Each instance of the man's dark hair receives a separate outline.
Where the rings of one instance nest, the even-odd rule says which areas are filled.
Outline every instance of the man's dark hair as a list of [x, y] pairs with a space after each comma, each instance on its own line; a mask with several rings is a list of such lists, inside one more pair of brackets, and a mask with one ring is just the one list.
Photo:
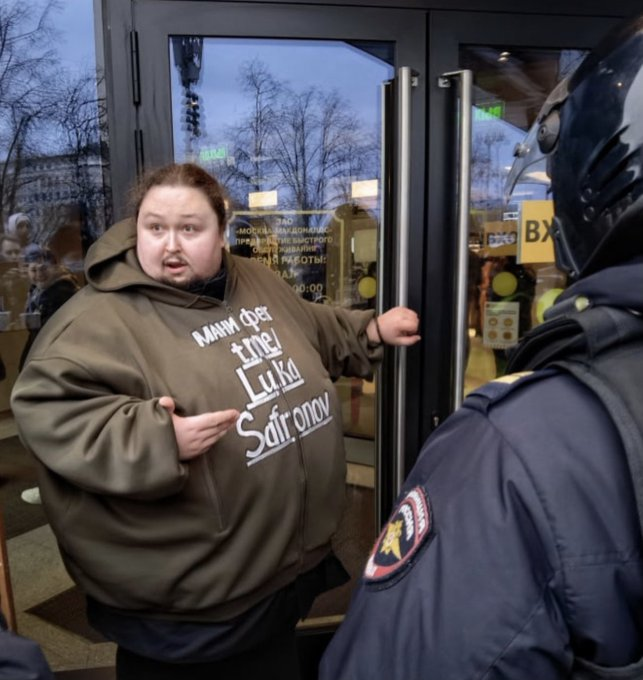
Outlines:
[[184, 163], [182, 164], [170, 164], [150, 172], [143, 177], [134, 189], [131, 196], [131, 202], [135, 219], [137, 219], [141, 204], [146, 195], [154, 186], [169, 186], [193, 188], [202, 192], [208, 200], [219, 221], [220, 230], [224, 231], [227, 221], [224, 190], [218, 181], [204, 169], [194, 163]]

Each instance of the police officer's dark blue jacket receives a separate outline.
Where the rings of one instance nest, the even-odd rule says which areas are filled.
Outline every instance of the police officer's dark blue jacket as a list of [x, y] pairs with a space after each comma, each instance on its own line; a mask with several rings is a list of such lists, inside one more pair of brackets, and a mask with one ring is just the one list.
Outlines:
[[0, 613], [0, 680], [54, 680], [54, 676], [40, 646], [34, 641], [9, 631], [2, 613]]
[[[390, 519], [374, 547], [348, 613], [322, 660], [320, 680], [556, 680], [566, 678], [643, 678], [643, 571], [641, 531], [632, 479], [621, 437], [605, 407], [593, 392], [566, 371], [551, 367], [491, 382], [467, 398], [462, 407], [430, 437], [403, 488]], [[553, 311], [577, 300], [588, 300], [590, 309], [607, 305], [635, 318], [643, 312], [643, 263], [642, 259], [583, 278], [563, 294]], [[643, 341], [639, 341], [632, 355], [631, 370], [623, 376], [643, 413]]]

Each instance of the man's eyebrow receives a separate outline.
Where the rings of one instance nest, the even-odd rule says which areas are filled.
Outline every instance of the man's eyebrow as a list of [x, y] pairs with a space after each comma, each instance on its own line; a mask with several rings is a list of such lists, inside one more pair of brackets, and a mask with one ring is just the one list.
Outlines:
[[[142, 212], [142, 215], [147, 218], [165, 219], [166, 215], [153, 212]], [[192, 219], [196, 218], [201, 219], [202, 215], [198, 213], [184, 213], [179, 215], [182, 218], [187, 218]]]

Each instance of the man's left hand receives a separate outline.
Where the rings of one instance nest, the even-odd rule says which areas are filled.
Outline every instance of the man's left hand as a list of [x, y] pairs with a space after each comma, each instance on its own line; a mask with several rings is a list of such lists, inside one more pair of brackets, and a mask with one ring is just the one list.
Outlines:
[[419, 325], [419, 318], [416, 312], [406, 307], [394, 307], [370, 321], [366, 330], [370, 341], [375, 342], [380, 341], [389, 345], [410, 346], [419, 341], [421, 337], [418, 333]]

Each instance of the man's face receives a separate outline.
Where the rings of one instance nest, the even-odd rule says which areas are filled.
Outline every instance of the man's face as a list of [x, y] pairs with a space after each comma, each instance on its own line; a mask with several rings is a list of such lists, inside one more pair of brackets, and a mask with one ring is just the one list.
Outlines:
[[20, 244], [16, 241], [9, 239], [5, 239], [2, 243], [2, 255], [7, 261], [16, 262], [20, 261], [22, 250]]
[[43, 260], [40, 260], [35, 262], [29, 262], [27, 266], [27, 273], [31, 283], [39, 288], [44, 289], [50, 284], [56, 273], [56, 266]]
[[31, 223], [27, 220], [23, 219], [16, 224], [16, 234], [21, 243], [28, 243], [30, 239], [31, 235]]
[[221, 266], [224, 241], [217, 216], [204, 194], [198, 189], [175, 186], [156, 186], [149, 190], [141, 204], [137, 221], [137, 256], [142, 268], [147, 275], [156, 280], [180, 288], [186, 288], [192, 281], [210, 278], [218, 272]]

